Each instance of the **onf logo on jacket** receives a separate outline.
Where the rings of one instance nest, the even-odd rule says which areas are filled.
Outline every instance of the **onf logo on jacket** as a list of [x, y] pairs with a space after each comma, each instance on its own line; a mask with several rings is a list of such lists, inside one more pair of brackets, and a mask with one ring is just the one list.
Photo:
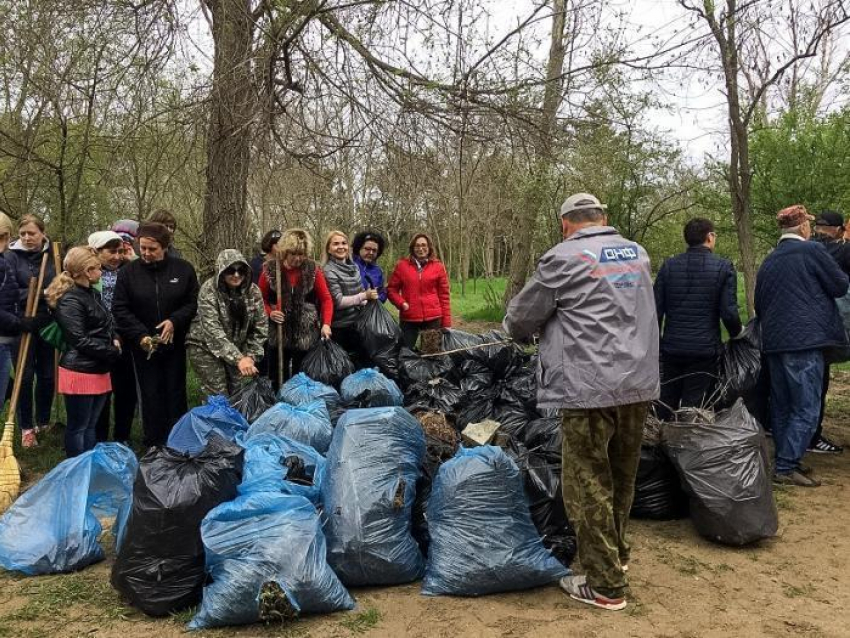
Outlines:
[[641, 267], [639, 261], [639, 251], [636, 243], [623, 245], [603, 247], [600, 251], [598, 262], [594, 265], [590, 273], [592, 278], [603, 278], [616, 288], [631, 288], [638, 285], [641, 277]]

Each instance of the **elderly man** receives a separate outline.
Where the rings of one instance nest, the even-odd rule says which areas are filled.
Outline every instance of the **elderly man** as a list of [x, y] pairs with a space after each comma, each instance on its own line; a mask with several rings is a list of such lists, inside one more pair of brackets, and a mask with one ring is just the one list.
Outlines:
[[564, 240], [542, 257], [532, 278], [510, 304], [503, 326], [515, 339], [523, 341], [540, 331], [538, 407], [561, 409], [563, 440], [563, 498], [570, 519], [576, 528], [581, 563], [586, 575], [564, 577], [560, 585], [575, 600], [611, 611], [626, 608], [627, 571], [630, 549], [626, 536], [644, 425], [649, 402], [659, 397], [658, 331], [649, 260], [644, 248], [620, 236], [613, 227], [608, 226], [603, 204], [592, 195], [582, 193], [569, 197], [560, 208]]
[[846, 344], [844, 328], [834, 300], [848, 292], [848, 278], [823, 246], [816, 242], [810, 242], [812, 217], [801, 204], [782, 209], [776, 217], [782, 233], [776, 249], [766, 258], [758, 272], [755, 293], [755, 308], [762, 328], [762, 350], [767, 356], [770, 379], [771, 422], [775, 446], [774, 481], [779, 484], [812, 487], [821, 485], [800, 462], [817, 428], [825, 364], [823, 349]]

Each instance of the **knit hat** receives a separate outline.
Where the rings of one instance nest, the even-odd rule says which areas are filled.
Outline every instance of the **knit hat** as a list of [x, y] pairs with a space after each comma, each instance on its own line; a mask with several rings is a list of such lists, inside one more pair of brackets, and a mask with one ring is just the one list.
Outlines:
[[148, 238], [158, 242], [163, 249], [167, 249], [171, 242], [171, 231], [164, 225], [157, 222], [146, 222], [140, 224], [138, 228], [138, 238]]
[[123, 242], [122, 237], [117, 233], [111, 230], [104, 231], [98, 231], [89, 235], [88, 240], [88, 245], [96, 250], [99, 250], [111, 242], [117, 241], [119, 245]]
[[793, 228], [801, 225], [807, 221], [812, 221], [816, 218], [809, 214], [806, 208], [802, 205], [794, 205], [783, 209], [778, 212], [776, 218], [780, 228]]
[[123, 219], [113, 223], [112, 230], [121, 236], [122, 240], [126, 242], [132, 242], [138, 237], [139, 222], [129, 219]]

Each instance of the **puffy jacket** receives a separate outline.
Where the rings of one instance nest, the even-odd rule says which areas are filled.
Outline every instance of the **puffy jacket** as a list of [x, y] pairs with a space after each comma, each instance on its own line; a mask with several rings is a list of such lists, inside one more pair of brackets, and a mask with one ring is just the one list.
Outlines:
[[384, 285], [384, 275], [382, 269], [375, 263], [368, 263], [364, 261], [357, 255], [353, 257], [354, 263], [358, 266], [361, 277], [361, 283], [364, 290], [371, 288], [378, 290], [378, 298], [382, 303], [386, 301], [387, 297], [387, 291]]
[[[25, 249], [19, 239], [12, 243], [9, 248], [16, 256], [18, 265], [26, 282], [27, 289], [30, 278], [38, 278], [40, 271], [43, 255], [48, 255], [45, 271], [45, 275], [41, 291], [42, 297], [40, 301], [37, 315], [42, 322], [49, 322], [49, 311], [42, 293], [52, 282], [56, 275], [54, 260], [51, 253], [51, 244], [48, 238], [40, 251], [29, 251]], [[22, 300], [26, 299], [26, 289], [22, 294]]]
[[265, 314], [262, 297], [258, 286], [252, 283], [249, 277], [244, 277], [237, 294], [244, 298], [246, 309], [246, 321], [241, 325], [236, 324], [229, 311], [228, 304], [229, 295], [222, 280], [223, 272], [229, 267], [241, 264], [248, 268], [248, 263], [238, 250], [226, 249], [218, 255], [216, 275], [202, 284], [198, 298], [198, 310], [190, 328], [186, 343], [202, 349], [236, 367], [242, 356], [250, 356], [256, 361], [262, 358], [264, 351], [264, 343], [268, 335], [268, 322]]
[[848, 292], [848, 278], [823, 246], [816, 242], [784, 238], [764, 261], [757, 274], [755, 297], [755, 309], [761, 325], [762, 350], [766, 353], [782, 353], [826, 348], [845, 344], [845, 330], [834, 300]]
[[541, 330], [537, 372], [539, 408], [594, 409], [654, 400], [659, 397], [658, 329], [648, 254], [641, 246], [621, 237], [613, 227], [593, 226], [578, 231], [543, 255], [533, 276], [509, 304], [504, 326], [511, 336], [523, 342]]
[[118, 332], [131, 347], [141, 350], [140, 343], [142, 337], [159, 334], [156, 326], [166, 320], [171, 320], [175, 329], [173, 345], [159, 347], [163, 349], [183, 346], [190, 324], [196, 313], [199, 288], [197, 277], [192, 265], [181, 259], [166, 256], [162, 261], [148, 263], [140, 258], [122, 267], [119, 272], [114, 295], [112, 309]]
[[351, 259], [340, 261], [330, 257], [323, 269], [328, 288], [333, 301], [334, 310], [332, 320], [332, 328], [343, 327], [349, 327], [355, 325], [361, 309], [362, 303], [344, 308], [340, 306], [343, 297], [347, 297], [364, 292], [361, 282], [360, 271]]
[[[442, 327], [450, 327], [452, 323], [450, 299], [450, 289], [447, 272], [442, 262], [436, 259], [429, 259], [420, 272], [412, 256], [398, 261], [387, 286], [388, 298], [400, 311], [400, 321], [419, 322], [440, 319]], [[405, 302], [410, 306], [406, 311], [402, 309]]]
[[19, 260], [16, 254], [9, 250], [0, 253], [0, 336], [11, 337], [19, 335], [21, 331], [20, 318], [23, 312], [24, 302], [27, 293], [29, 282], [29, 273], [28, 268], [20, 268]]
[[663, 330], [660, 350], [665, 354], [710, 358], [717, 355], [721, 347], [720, 319], [724, 324], [731, 337], [737, 336], [742, 329], [737, 302], [737, 276], [733, 265], [727, 260], [716, 256], [705, 246], [690, 247], [686, 252], [666, 260], [659, 271], [654, 284], [655, 302], [659, 325]]
[[112, 364], [118, 360], [120, 352], [113, 342], [115, 335], [112, 317], [99, 299], [99, 294], [92, 288], [77, 285], [58, 299], [54, 314], [56, 320], [62, 329], [69, 348], [60, 358], [60, 366], [68, 370], [86, 373], [105, 373], [110, 371]]

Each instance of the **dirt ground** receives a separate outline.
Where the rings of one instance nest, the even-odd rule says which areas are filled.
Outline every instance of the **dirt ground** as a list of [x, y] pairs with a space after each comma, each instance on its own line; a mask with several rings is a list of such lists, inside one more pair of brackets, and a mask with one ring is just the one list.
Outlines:
[[[300, 620], [288, 626], [256, 626], [198, 632], [198, 636], [421, 637], [549, 636], [695, 638], [751, 636], [784, 637], [850, 637], [850, 533], [850, 451], [838, 456], [814, 455], [808, 460], [825, 484], [817, 489], [781, 489], [776, 492], [781, 524], [777, 538], [756, 546], [736, 549], [715, 545], [697, 536], [688, 520], [662, 523], [634, 521], [631, 528], [634, 550], [630, 573], [633, 595], [626, 611], [617, 613], [595, 610], [571, 601], [554, 586], [536, 590], [472, 599], [422, 597], [418, 584], [397, 587], [353, 590], [358, 609], [350, 612]], [[107, 583], [112, 559], [74, 574], [27, 579], [0, 572], [0, 637], [67, 637], [130, 638], [149, 636], [167, 638], [185, 635], [184, 627], [192, 613], [154, 621], [123, 605]], [[838, 372], [834, 377], [828, 408], [827, 434], [839, 442], [850, 443], [850, 373]]]

